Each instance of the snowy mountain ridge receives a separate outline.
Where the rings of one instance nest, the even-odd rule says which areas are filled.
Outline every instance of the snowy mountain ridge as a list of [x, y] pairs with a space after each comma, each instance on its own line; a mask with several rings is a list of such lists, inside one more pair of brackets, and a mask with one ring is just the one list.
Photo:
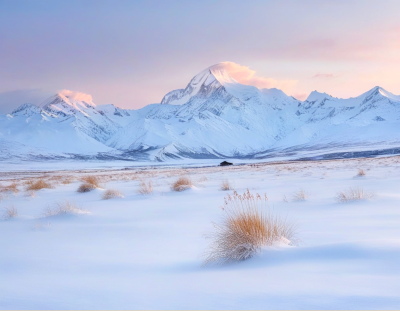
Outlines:
[[17, 157], [25, 158], [42, 156], [46, 158], [62, 157], [83, 159], [90, 158], [113, 159], [142, 159], [163, 161], [173, 158], [260, 158], [289, 155], [301, 157], [301, 153], [322, 154], [339, 152], [395, 149], [400, 146], [400, 134], [397, 130], [400, 120], [400, 97], [389, 92], [378, 86], [355, 98], [339, 99], [325, 93], [312, 92], [304, 102], [298, 100], [277, 89], [259, 89], [253, 86], [241, 84], [231, 77], [224, 62], [210, 67], [196, 75], [185, 88], [172, 91], [165, 95], [160, 104], [152, 104], [137, 110], [128, 110], [109, 105], [97, 106], [88, 98], [75, 98], [67, 94], [59, 93], [44, 101], [39, 107], [25, 103], [8, 115], [0, 115], [0, 147], [10, 159]]

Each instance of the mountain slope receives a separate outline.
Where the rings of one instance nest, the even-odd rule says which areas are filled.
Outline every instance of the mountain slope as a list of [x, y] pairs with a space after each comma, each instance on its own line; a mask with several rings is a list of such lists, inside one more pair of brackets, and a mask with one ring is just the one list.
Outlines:
[[51, 152], [72, 153], [81, 154], [113, 151], [113, 149], [103, 144], [122, 126], [109, 118], [106, 113], [96, 109], [96, 105], [91, 102], [82, 102], [71, 99], [61, 94], [58, 94], [46, 100], [39, 108], [30, 104], [24, 104], [10, 114], [5, 116], [0, 116], [0, 137], [4, 140], [17, 142], [24, 145], [47, 149]]
[[7, 116], [0, 116], [0, 144], [10, 146], [15, 142], [28, 147], [41, 148], [50, 154], [99, 155], [103, 158], [135, 157], [163, 160], [174, 158], [269, 157], [280, 153], [295, 156], [302, 150], [320, 153], [356, 150], [395, 148], [400, 147], [400, 133], [397, 129], [400, 121], [400, 96], [394, 95], [378, 86], [355, 98], [341, 99], [314, 90], [303, 103], [277, 89], [259, 89], [253, 86], [240, 84], [229, 75], [225, 62], [210, 67], [196, 75], [184, 89], [175, 90], [165, 95], [160, 104], [153, 104], [137, 110], [124, 110], [111, 105], [97, 106], [91, 101], [80, 100], [61, 94], [51, 97], [38, 107], [26, 103]]
[[[110, 139], [109, 144], [117, 149], [133, 149], [153, 147], [164, 148], [160, 154], [165, 153], [165, 148], [175, 150], [184, 155], [204, 157], [209, 155], [220, 156], [242, 156], [265, 150], [265, 146], [273, 144], [295, 128], [298, 118], [294, 113], [295, 109], [300, 102], [278, 90], [260, 90], [252, 86], [241, 85], [228, 75], [230, 74], [219, 65], [210, 67], [194, 77], [185, 89], [170, 92], [163, 99], [160, 105], [153, 105], [149, 108], [142, 109], [142, 116], [140, 121], [131, 124], [124, 128]], [[129, 137], [129, 140], [120, 137]]]

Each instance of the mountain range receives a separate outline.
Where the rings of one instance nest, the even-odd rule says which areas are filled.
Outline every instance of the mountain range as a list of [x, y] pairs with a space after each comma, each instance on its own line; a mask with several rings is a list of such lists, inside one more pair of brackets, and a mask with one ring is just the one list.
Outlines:
[[312, 92], [305, 101], [300, 101], [275, 88], [269, 89], [240, 84], [231, 77], [223, 62], [206, 69], [195, 76], [185, 88], [172, 91], [165, 95], [160, 104], [152, 104], [136, 110], [121, 109], [111, 104], [96, 106], [92, 101], [79, 99], [60, 93], [46, 100], [39, 106], [24, 104], [9, 114], [0, 116], [0, 160], [16, 159], [29, 160], [60, 159], [109, 159], [166, 161], [170, 159], [191, 158], [199, 159], [216, 158], [321, 158], [344, 157], [400, 153], [400, 96], [394, 95], [378, 86], [357, 97], [346, 99], [335, 98], [325, 93]]

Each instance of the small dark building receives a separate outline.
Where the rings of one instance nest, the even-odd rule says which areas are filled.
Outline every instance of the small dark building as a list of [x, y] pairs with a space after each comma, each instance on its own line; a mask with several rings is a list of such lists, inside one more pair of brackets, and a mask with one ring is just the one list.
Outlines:
[[220, 163], [220, 166], [227, 166], [232, 165], [234, 164], [226, 161], [224, 161]]

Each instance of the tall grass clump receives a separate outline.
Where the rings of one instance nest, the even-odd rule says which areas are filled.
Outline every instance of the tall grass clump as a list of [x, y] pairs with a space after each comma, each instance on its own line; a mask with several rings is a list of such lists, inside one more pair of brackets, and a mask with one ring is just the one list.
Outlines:
[[3, 220], [8, 220], [14, 218], [18, 216], [18, 210], [13, 206], [12, 206], [8, 208], [3, 208], [5, 209], [3, 217]]
[[91, 175], [90, 176], [86, 176], [82, 178], [82, 180], [84, 183], [93, 185], [95, 188], [99, 188], [100, 186], [100, 182], [98, 177]]
[[109, 189], [105, 190], [102, 196], [103, 201], [104, 200], [107, 200], [113, 198], [119, 197], [123, 198], [123, 194], [119, 191], [114, 189]]
[[179, 192], [186, 190], [192, 187], [193, 186], [192, 182], [190, 178], [185, 176], [181, 176], [172, 184], [171, 189], [171, 190]]
[[26, 191], [37, 191], [43, 189], [50, 189], [54, 187], [48, 182], [43, 179], [38, 179], [40, 180], [34, 181], [31, 180], [26, 183], [27, 185]]
[[229, 180], [225, 179], [227, 180], [224, 180], [222, 181], [220, 189], [223, 191], [226, 191], [233, 190], [233, 186], [230, 184]]
[[92, 175], [90, 176], [86, 176], [81, 179], [84, 182], [78, 187], [77, 192], [82, 193], [89, 192], [95, 189], [100, 187], [100, 183], [98, 177]]
[[140, 180], [139, 186], [137, 191], [138, 193], [143, 195], [150, 194], [153, 192], [153, 184], [151, 180], [150, 181], [146, 181], [142, 180], [141, 182]]
[[44, 217], [50, 217], [58, 215], [69, 214], [75, 215], [80, 214], [89, 214], [89, 211], [85, 210], [79, 206], [74, 202], [65, 200], [67, 201], [59, 202], [55, 203], [54, 207], [50, 207], [50, 206], [46, 208], [43, 214]]
[[97, 188], [93, 185], [88, 183], [83, 183], [78, 187], [77, 192], [82, 193], [89, 192]]
[[339, 192], [336, 195], [335, 200], [340, 203], [345, 203], [355, 201], [370, 199], [373, 197], [373, 193], [364, 191], [362, 188], [356, 187], [354, 188], [350, 188], [347, 190]]
[[17, 194], [19, 191], [17, 185], [17, 183], [16, 182], [12, 182], [12, 183], [6, 186], [1, 186], [0, 188], [0, 192], [4, 193], [8, 193], [13, 192], [11, 193]]
[[268, 199], [266, 195], [263, 197], [258, 194], [254, 195], [248, 191], [241, 195], [234, 191], [233, 195], [225, 196], [225, 203], [223, 207], [223, 215], [221, 223], [213, 223], [215, 231], [205, 237], [211, 240], [209, 247], [205, 254], [204, 266], [211, 263], [221, 264], [249, 259], [259, 252], [265, 247], [271, 246], [277, 243], [295, 244], [295, 232], [296, 226], [292, 223], [288, 222], [286, 218], [282, 218], [272, 212], [267, 204]]

